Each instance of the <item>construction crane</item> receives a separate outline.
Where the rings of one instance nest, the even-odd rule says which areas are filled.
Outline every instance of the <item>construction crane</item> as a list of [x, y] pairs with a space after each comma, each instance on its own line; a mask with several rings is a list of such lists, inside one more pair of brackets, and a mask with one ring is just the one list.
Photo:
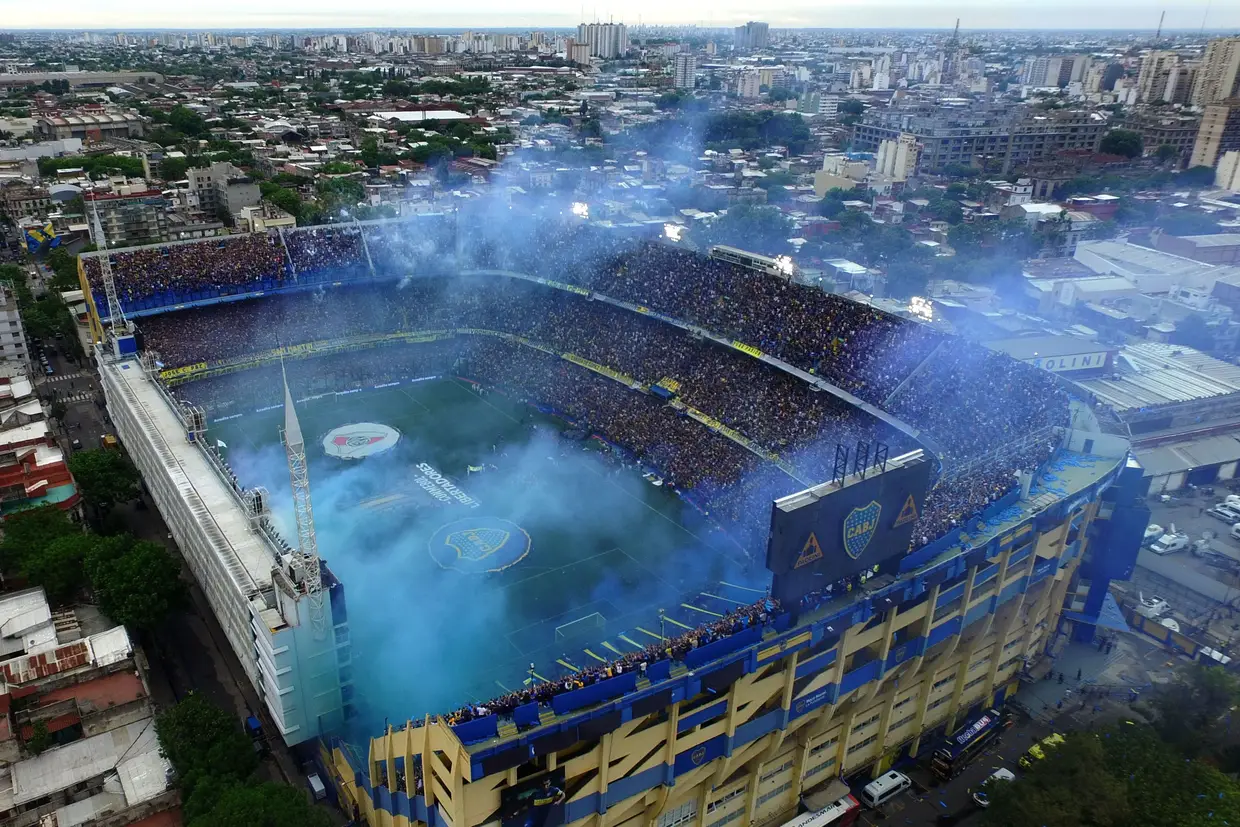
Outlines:
[[314, 523], [304, 440], [282, 362], [281, 364], [285, 403], [285, 423], [280, 435], [285, 447], [292, 487], [298, 546], [297, 551], [291, 555], [291, 566], [294, 578], [303, 588], [310, 607], [311, 623], [315, 639], [321, 641], [327, 639], [328, 624], [322, 587], [321, 568]]
[[98, 257], [106, 300], [108, 313], [108, 328], [112, 338], [129, 332], [127, 322], [117, 294], [114, 277], [110, 264], [107, 243], [94, 199], [91, 199], [91, 217], [94, 240], [101, 253]]

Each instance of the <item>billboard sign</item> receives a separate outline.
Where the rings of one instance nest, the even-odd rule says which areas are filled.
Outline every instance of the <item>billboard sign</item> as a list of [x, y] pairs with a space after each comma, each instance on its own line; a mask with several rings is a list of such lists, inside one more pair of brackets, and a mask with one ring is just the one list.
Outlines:
[[903, 555], [911, 543], [913, 528], [924, 506], [931, 465], [920, 450], [888, 461], [885, 470], [869, 469], [865, 475], [848, 476], [842, 485], [829, 482], [777, 500], [773, 506], [767, 566], [774, 576], [773, 595], [782, 600], [795, 600], [809, 592]]

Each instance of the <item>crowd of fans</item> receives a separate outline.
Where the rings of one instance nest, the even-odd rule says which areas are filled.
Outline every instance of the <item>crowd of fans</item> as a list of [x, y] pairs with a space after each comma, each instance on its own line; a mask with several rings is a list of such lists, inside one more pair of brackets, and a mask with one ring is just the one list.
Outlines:
[[[260, 289], [262, 281], [283, 279], [284, 253], [277, 236], [253, 234], [181, 244], [146, 247], [108, 253], [109, 261], [118, 298], [126, 309], [130, 309], [135, 301], [171, 292], [186, 300], [201, 292], [237, 293]], [[83, 265], [98, 307], [107, 308], [102, 283], [101, 254], [82, 256]]]
[[444, 716], [450, 724], [463, 723], [492, 714], [508, 716], [518, 707], [533, 702], [548, 704], [557, 695], [592, 685], [604, 680], [634, 671], [644, 675], [649, 665], [666, 659], [681, 660], [693, 650], [756, 625], [763, 626], [779, 611], [779, 603], [773, 598], [767, 597], [752, 604], [735, 608], [719, 619], [668, 639], [648, 645], [640, 651], [630, 652], [604, 664], [586, 667], [562, 679], [533, 684], [482, 704], [470, 704]]

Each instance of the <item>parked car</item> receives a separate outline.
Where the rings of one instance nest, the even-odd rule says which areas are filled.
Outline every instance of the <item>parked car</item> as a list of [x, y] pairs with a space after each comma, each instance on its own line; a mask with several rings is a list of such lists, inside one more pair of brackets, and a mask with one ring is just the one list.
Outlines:
[[990, 805], [989, 791], [995, 784], [1010, 782], [1015, 780], [1015, 776], [1013, 772], [1005, 768], [1000, 767], [993, 772], [983, 783], [981, 788], [971, 796], [978, 807], [986, 808]]
[[1143, 541], [1143, 545], [1148, 545], [1157, 540], [1165, 533], [1163, 528], [1159, 524], [1150, 523], [1145, 530]]
[[1174, 553], [1187, 549], [1190, 545], [1190, 540], [1189, 535], [1183, 532], [1173, 532], [1164, 534], [1150, 546], [1150, 551], [1156, 554], [1163, 555]]
[[1240, 522], [1240, 506], [1233, 506], [1223, 502], [1207, 510], [1208, 514], [1230, 525]]

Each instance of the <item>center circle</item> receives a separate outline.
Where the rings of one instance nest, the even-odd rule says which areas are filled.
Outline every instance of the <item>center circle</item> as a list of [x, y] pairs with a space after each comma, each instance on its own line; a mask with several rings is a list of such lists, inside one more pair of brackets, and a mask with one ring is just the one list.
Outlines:
[[359, 459], [388, 451], [396, 445], [400, 438], [400, 432], [390, 426], [368, 422], [343, 425], [329, 431], [322, 439], [322, 448], [327, 455], [348, 460]]
[[510, 521], [492, 517], [471, 517], [446, 524], [437, 530], [428, 542], [428, 551], [437, 564], [444, 568], [472, 574], [502, 571], [518, 563], [529, 553], [531, 542], [528, 533]]

